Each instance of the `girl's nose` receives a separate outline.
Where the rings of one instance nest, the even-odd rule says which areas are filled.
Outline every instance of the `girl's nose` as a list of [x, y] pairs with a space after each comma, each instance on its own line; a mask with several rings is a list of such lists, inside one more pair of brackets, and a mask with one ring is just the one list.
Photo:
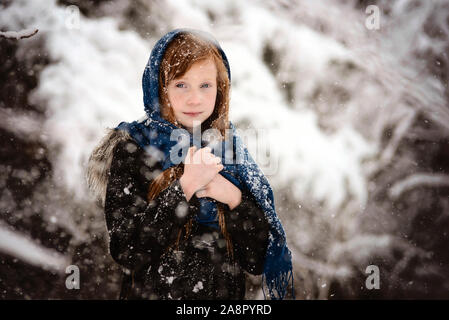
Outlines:
[[200, 95], [198, 91], [196, 90], [191, 90], [191, 91], [188, 98], [187, 103], [190, 105], [196, 105], [200, 103], [201, 101]]

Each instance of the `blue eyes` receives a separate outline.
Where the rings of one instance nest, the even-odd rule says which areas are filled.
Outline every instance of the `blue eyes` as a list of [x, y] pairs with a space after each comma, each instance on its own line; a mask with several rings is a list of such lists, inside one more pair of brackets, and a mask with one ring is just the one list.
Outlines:
[[[179, 83], [175, 85], [177, 88], [184, 88], [185, 84], [183, 83]], [[201, 88], [210, 88], [211, 86], [212, 85], [206, 83], [202, 85]]]

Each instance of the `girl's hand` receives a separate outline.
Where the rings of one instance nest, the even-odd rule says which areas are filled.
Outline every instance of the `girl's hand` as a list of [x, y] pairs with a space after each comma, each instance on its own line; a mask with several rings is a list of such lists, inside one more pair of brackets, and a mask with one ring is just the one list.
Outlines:
[[195, 192], [205, 186], [224, 168], [221, 162], [221, 158], [214, 156], [211, 152], [211, 148], [207, 147], [197, 150], [196, 146], [194, 146], [189, 148], [184, 163], [184, 172], [180, 180], [181, 185], [188, 201]]
[[195, 193], [197, 197], [209, 197], [223, 203], [228, 204], [229, 208], [232, 210], [240, 204], [242, 195], [241, 190], [225, 178], [220, 174], [216, 174], [212, 180], [202, 189]]

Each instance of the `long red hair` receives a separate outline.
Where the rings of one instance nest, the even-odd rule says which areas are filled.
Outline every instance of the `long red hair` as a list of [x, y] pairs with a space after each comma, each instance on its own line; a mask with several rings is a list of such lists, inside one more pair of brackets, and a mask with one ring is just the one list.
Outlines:
[[[215, 45], [195, 34], [187, 32], [180, 32], [169, 44], [165, 52], [160, 66], [159, 77], [159, 97], [161, 109], [161, 116], [168, 121], [178, 126], [175, 116], [168, 97], [167, 89], [170, 82], [183, 76], [195, 63], [210, 59], [214, 62], [217, 69], [217, 92], [214, 110], [210, 117], [201, 124], [201, 132], [210, 128], [217, 129], [221, 134], [223, 140], [225, 136], [225, 130], [229, 128], [228, 116], [229, 110], [230, 83], [227, 71], [221, 56]], [[184, 169], [183, 163], [169, 168], [164, 171], [153, 180], [149, 187], [147, 198], [149, 202], [155, 199], [158, 194], [182, 176]], [[224, 204], [217, 202], [220, 229], [226, 240], [228, 256], [233, 257], [232, 243], [226, 229], [224, 217]], [[190, 235], [193, 222], [191, 218], [178, 232], [177, 241], [167, 249], [178, 248], [181, 240], [187, 240]]]

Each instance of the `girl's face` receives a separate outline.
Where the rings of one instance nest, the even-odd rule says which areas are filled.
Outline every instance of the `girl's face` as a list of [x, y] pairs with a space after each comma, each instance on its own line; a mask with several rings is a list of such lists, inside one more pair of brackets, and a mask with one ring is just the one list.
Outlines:
[[168, 98], [173, 109], [176, 120], [190, 131], [192, 131], [194, 125], [198, 125], [206, 120], [213, 112], [215, 104], [217, 92], [217, 70], [215, 64], [211, 58], [207, 60], [200, 61], [192, 65], [190, 69], [180, 78], [172, 80], [168, 85]]

